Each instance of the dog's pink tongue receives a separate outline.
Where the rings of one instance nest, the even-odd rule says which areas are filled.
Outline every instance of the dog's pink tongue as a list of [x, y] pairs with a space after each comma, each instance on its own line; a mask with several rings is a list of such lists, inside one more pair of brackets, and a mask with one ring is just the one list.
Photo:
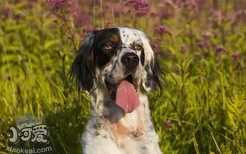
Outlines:
[[140, 104], [139, 101], [137, 93], [133, 85], [127, 81], [123, 80], [119, 85], [117, 89], [116, 98], [116, 104], [123, 109], [126, 113], [130, 113], [134, 111], [139, 105]]

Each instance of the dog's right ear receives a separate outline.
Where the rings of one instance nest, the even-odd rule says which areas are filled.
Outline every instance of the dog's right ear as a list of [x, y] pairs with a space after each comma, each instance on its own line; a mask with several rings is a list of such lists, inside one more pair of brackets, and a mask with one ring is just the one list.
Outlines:
[[93, 33], [88, 36], [85, 39], [82, 44], [82, 45], [77, 53], [77, 54], [74, 61], [73, 62], [70, 71], [70, 77], [74, 78], [77, 81], [79, 88], [85, 90], [89, 92], [93, 89], [95, 83], [94, 82], [96, 77], [95, 72], [94, 60], [93, 55], [93, 48], [95, 33]]

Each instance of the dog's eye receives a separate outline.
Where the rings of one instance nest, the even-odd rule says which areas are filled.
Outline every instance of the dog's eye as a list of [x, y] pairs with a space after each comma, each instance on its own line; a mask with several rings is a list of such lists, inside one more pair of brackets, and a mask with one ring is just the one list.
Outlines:
[[113, 45], [107, 44], [103, 46], [103, 49], [106, 50], [112, 50], [113, 47], [111, 46]]
[[138, 44], [136, 44], [132, 47], [134, 47], [134, 50], [142, 50], [142, 46]]

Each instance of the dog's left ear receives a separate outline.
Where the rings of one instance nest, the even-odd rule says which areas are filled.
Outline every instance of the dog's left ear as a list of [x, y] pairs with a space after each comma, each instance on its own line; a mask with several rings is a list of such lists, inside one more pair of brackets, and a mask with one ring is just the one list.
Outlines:
[[161, 71], [160, 66], [158, 62], [156, 57], [154, 57], [154, 58], [151, 62], [149, 66], [147, 65], [145, 68], [147, 74], [146, 75], [145, 82], [143, 84], [145, 85], [143, 85], [146, 91], [149, 92], [147, 91], [162, 89], [162, 79], [161, 75], [163, 75], [163, 73]]
[[149, 39], [147, 37], [144, 32], [139, 31], [142, 37], [141, 38], [143, 43], [145, 60], [144, 63], [144, 68], [146, 73], [143, 77], [143, 88], [148, 92], [152, 90], [155, 90], [162, 89], [162, 81], [163, 74], [161, 71], [160, 66], [156, 57], [153, 50], [152, 49], [150, 45]]
[[95, 32], [86, 37], [82, 44], [82, 45], [77, 53], [77, 54], [74, 61], [73, 62], [70, 71], [70, 75], [71, 77], [76, 79], [76, 80], [78, 84], [80, 90], [81, 88], [86, 91], [91, 92], [94, 86], [94, 81], [96, 77], [95, 72], [95, 68], [93, 60], [93, 46], [95, 34], [97, 32]]

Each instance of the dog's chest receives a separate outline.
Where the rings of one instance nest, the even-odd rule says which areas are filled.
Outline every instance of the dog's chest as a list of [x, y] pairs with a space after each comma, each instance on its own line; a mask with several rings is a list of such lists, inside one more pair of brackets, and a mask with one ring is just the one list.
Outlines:
[[115, 142], [118, 146], [120, 148], [129, 151], [127, 150], [131, 150], [137, 147], [145, 142], [145, 138], [146, 128], [144, 116], [144, 110], [143, 106], [140, 106], [137, 110], [131, 113], [126, 114], [123, 118], [119, 120], [119, 121], [112, 124], [112, 133], [114, 137]]
[[138, 132], [143, 132], [145, 128], [144, 123], [144, 118], [141, 113], [137, 112], [139, 111], [135, 111], [132, 113], [126, 114], [125, 116], [118, 121], [114, 123], [112, 123], [112, 130], [115, 135], [116, 138], [121, 138], [127, 136], [131, 136], [131, 134], [136, 134]]

